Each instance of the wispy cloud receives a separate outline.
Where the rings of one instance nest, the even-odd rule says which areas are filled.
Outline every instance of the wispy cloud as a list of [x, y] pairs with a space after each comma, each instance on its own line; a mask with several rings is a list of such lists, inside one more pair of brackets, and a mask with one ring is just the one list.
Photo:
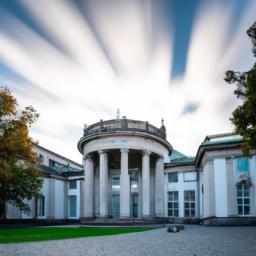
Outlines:
[[[164, 116], [169, 140], [175, 148], [187, 154], [195, 154], [197, 147], [206, 134], [229, 131], [232, 129], [228, 117], [237, 103], [236, 98], [232, 96], [232, 86], [226, 86], [223, 80], [224, 72], [228, 69], [247, 69], [253, 63], [250, 53], [251, 45], [245, 34], [246, 29], [253, 21], [256, 6], [254, 2], [247, 6], [231, 39], [229, 33], [233, 9], [231, 5], [225, 5], [221, 2], [202, 3], [194, 19], [187, 56], [186, 71], [182, 77], [170, 81], [170, 77], [174, 36], [168, 15], [160, 1], [87, 1], [79, 7], [73, 1], [25, 0], [21, 2], [30, 20], [49, 38], [44, 37], [11, 13], [4, 12], [1, 16], [0, 33], [0, 54], [1, 62], [22, 77], [22, 81], [0, 70], [0, 79], [13, 89], [20, 102], [21, 107], [30, 104], [34, 105], [41, 114], [39, 121], [31, 131], [33, 137], [39, 140], [42, 145], [79, 161], [81, 157], [76, 148], [76, 144], [85, 123], [89, 124], [102, 119], [114, 118], [117, 107], [121, 108], [121, 114], [131, 118], [145, 120], [160, 126], [160, 120]], [[90, 17], [85, 18], [86, 13], [90, 13]]]

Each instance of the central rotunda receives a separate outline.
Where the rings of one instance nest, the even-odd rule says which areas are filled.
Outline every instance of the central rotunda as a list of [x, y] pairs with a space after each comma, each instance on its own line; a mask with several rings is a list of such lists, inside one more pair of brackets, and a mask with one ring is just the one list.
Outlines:
[[166, 139], [166, 130], [162, 120], [162, 126], [158, 128], [146, 122], [128, 119], [124, 117], [111, 120], [101, 121], [84, 128], [84, 132], [83, 136], [78, 143], [78, 149], [83, 154], [84, 174], [84, 193], [83, 203], [84, 207], [83, 218], [113, 218], [120, 219], [153, 218], [160, 218], [164, 216], [164, 159], [168, 160], [168, 156], [172, 151], [172, 147]]

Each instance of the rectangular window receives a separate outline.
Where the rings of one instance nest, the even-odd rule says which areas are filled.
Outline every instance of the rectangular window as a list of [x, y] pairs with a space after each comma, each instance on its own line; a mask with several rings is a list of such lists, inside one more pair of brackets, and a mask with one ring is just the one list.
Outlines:
[[77, 189], [77, 181], [75, 180], [70, 180], [69, 183], [69, 189]]
[[38, 160], [40, 164], [44, 164], [44, 157], [41, 153], [40, 155], [39, 153]]
[[245, 157], [238, 157], [234, 160], [236, 160], [236, 171], [240, 173], [248, 173], [249, 171], [249, 159]]
[[119, 186], [120, 184], [120, 177], [118, 176], [113, 176], [112, 179], [112, 185], [115, 186]]
[[77, 197], [73, 195], [71, 196], [69, 196], [69, 217], [77, 217]]
[[168, 216], [171, 217], [178, 217], [179, 215], [179, 206], [178, 191], [170, 191], [172, 192], [168, 192]]
[[195, 217], [195, 191], [193, 190], [188, 190], [184, 191], [184, 217]]
[[38, 216], [41, 217], [45, 216], [45, 196], [41, 195], [43, 196], [40, 196], [37, 200], [37, 206]]
[[197, 179], [197, 173], [195, 172], [187, 171], [189, 172], [185, 172], [183, 173], [183, 177], [185, 182], [192, 181], [196, 181]]
[[168, 173], [168, 183], [171, 183], [178, 182], [178, 173], [176, 172], [172, 173]]
[[49, 167], [50, 167], [56, 170], [57, 171], [66, 172], [64, 171], [69, 171], [69, 164], [67, 165], [65, 165], [51, 159], [49, 159]]
[[250, 215], [250, 188], [249, 186], [245, 184], [240, 184], [242, 185], [237, 185], [237, 209], [238, 215]]
[[131, 191], [134, 192], [138, 192], [139, 180], [138, 171], [134, 170], [132, 170], [130, 174], [130, 181]]

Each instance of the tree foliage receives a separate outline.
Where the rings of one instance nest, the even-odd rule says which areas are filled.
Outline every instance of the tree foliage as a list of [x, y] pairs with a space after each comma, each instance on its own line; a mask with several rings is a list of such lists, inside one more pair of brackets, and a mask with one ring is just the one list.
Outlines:
[[20, 114], [17, 110], [18, 105], [16, 98], [14, 98], [9, 89], [0, 87], [0, 216], [5, 217], [5, 206], [7, 202], [12, 204], [25, 212], [29, 212], [30, 209], [25, 199], [29, 200], [40, 195], [39, 191], [42, 185], [42, 181], [38, 178], [40, 173], [36, 166], [37, 166], [37, 155], [32, 150], [33, 146], [35, 143], [29, 136], [29, 127], [36, 121], [39, 116], [35, 109], [31, 106], [26, 107]]
[[[244, 141], [242, 144], [243, 153], [248, 156], [250, 156], [250, 150], [256, 148], [256, 62], [253, 67], [249, 71], [245, 72], [235, 72], [230, 70], [226, 72], [224, 80], [229, 84], [235, 84], [236, 86], [234, 93], [238, 98], [242, 100], [242, 105], [239, 106], [234, 110], [230, 119], [235, 127], [235, 133], [239, 134], [243, 137]], [[252, 51], [255, 58], [256, 56], [256, 22], [247, 30], [247, 34], [252, 41]]]

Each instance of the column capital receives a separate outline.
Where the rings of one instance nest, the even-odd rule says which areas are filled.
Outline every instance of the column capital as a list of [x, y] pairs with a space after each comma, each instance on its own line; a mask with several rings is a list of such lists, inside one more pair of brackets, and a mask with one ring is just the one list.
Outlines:
[[83, 161], [87, 161], [85, 160], [90, 159], [93, 157], [92, 154], [87, 154], [83, 155]]
[[107, 151], [105, 150], [99, 150], [98, 153], [99, 155], [103, 154], [107, 154]]
[[163, 159], [164, 159], [164, 155], [158, 155], [157, 159], [160, 159], [158, 160]]
[[120, 151], [122, 153], [128, 153], [129, 151], [129, 149], [127, 148], [121, 148]]
[[145, 155], [150, 155], [151, 153], [151, 152], [147, 150], [143, 150], [142, 153], [143, 157]]

